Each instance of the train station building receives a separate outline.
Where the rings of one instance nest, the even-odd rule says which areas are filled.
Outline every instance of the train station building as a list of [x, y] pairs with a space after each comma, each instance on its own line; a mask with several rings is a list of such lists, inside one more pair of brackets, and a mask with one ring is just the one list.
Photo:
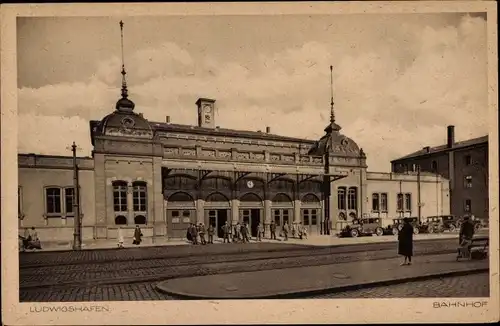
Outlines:
[[[191, 125], [174, 124], [167, 116], [164, 122], [151, 122], [140, 113], [129, 98], [125, 82], [114, 110], [100, 121], [90, 121], [90, 137], [93, 147], [92, 157], [77, 157], [83, 241], [116, 238], [119, 225], [131, 236], [136, 225], [140, 225], [146, 241], [159, 238], [178, 239], [185, 237], [187, 226], [191, 223], [213, 224], [219, 232], [224, 223], [248, 222], [254, 237], [258, 223], [265, 225], [267, 237], [269, 225], [273, 220], [279, 227], [286, 223], [301, 223], [309, 228], [310, 234], [324, 234], [326, 229], [335, 232], [340, 222], [362, 217], [380, 217], [386, 226], [396, 217], [450, 214], [449, 180], [439, 175], [427, 172], [381, 173], [367, 171], [366, 155], [354, 140], [344, 135], [335, 120], [332, 102], [330, 123], [326, 127], [324, 136], [317, 141], [275, 135], [268, 126], [263, 132], [227, 129], [216, 125], [214, 112], [216, 103], [214, 99], [200, 98], [192, 105], [198, 112], [198, 123]], [[75, 196], [73, 160], [72, 156], [54, 156], [31, 154], [19, 154], [18, 220], [20, 232], [29, 227], [36, 227], [42, 241], [72, 241], [75, 212]]]

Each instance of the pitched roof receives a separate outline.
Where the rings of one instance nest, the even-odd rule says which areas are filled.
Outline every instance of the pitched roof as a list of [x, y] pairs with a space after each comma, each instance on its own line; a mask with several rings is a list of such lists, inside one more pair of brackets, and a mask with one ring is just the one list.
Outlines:
[[488, 142], [488, 136], [483, 136], [481, 137], [475, 138], [458, 142], [455, 143], [451, 149], [447, 147], [447, 144], [437, 146], [433, 147], [425, 147], [417, 151], [399, 158], [392, 160], [391, 162], [412, 158], [416, 158], [421, 156], [435, 154], [435, 153], [444, 152], [451, 150], [455, 150], [486, 143]]
[[207, 128], [189, 125], [166, 123], [150, 122], [151, 126], [158, 131], [187, 132], [214, 136], [215, 135], [238, 137], [257, 139], [290, 142], [301, 143], [309, 145], [315, 144], [315, 141], [306, 139], [292, 137], [282, 136], [265, 132], [241, 130], [221, 128]]

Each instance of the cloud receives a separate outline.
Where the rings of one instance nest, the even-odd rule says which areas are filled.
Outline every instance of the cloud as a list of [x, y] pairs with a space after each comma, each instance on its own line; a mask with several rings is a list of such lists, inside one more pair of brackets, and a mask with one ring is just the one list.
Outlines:
[[[231, 61], [221, 61], [207, 53], [202, 60], [194, 60], [192, 54], [175, 44], [166, 43], [137, 50], [127, 61], [130, 96], [136, 104], [136, 110], [152, 121], [164, 121], [166, 115], [171, 116], [173, 123], [196, 124], [196, 109], [194, 103], [198, 97], [211, 97], [217, 100], [216, 124], [222, 127], [249, 130], [263, 130], [270, 125], [273, 133], [315, 139], [321, 137], [329, 116], [330, 89], [329, 65], [334, 64], [334, 86], [336, 117], [345, 134], [355, 140], [367, 153], [370, 170], [386, 171], [390, 169], [389, 161], [427, 145], [436, 145], [444, 142], [448, 123], [457, 125], [457, 138], [467, 138], [487, 134], [487, 95], [486, 28], [485, 21], [479, 17], [464, 16], [458, 25], [449, 25], [438, 28], [409, 23], [387, 31], [384, 38], [371, 39], [368, 32], [364, 43], [359, 36], [352, 45], [347, 36], [342, 39], [342, 44], [312, 41], [269, 55], [261, 55], [240, 63], [237, 56]], [[88, 120], [101, 118], [113, 110], [119, 94], [121, 60], [115, 56], [100, 63], [90, 79], [85, 82], [49, 85], [36, 89], [24, 88], [19, 90], [19, 145], [20, 151], [62, 154], [69, 139], [74, 139], [90, 151]]]

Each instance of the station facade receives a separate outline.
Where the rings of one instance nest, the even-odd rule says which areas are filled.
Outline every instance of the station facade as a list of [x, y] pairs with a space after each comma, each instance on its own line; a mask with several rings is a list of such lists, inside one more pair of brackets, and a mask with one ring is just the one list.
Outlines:
[[[309, 228], [310, 234], [325, 233], [325, 229], [336, 231], [340, 222], [368, 216], [382, 218], [384, 224], [390, 224], [393, 218], [408, 216], [449, 214], [449, 181], [441, 176], [430, 173], [376, 173], [367, 171], [366, 155], [353, 140], [343, 135], [335, 121], [332, 108], [330, 123], [325, 129], [325, 136], [317, 141], [274, 135], [268, 126], [265, 132], [244, 131], [221, 128], [215, 125], [215, 100], [202, 98], [197, 101], [198, 125], [183, 125], [171, 123], [168, 117], [165, 122], [150, 122], [142, 114], [134, 112], [135, 104], [129, 100], [125, 88], [115, 110], [101, 120], [90, 122], [90, 136], [94, 150], [91, 157], [77, 157], [80, 192], [80, 208], [83, 240], [116, 238], [118, 227], [122, 226], [131, 237], [135, 225], [140, 225], [146, 241], [159, 238], [179, 239], [184, 237], [189, 223], [213, 224], [220, 234], [221, 226], [227, 221], [232, 224], [248, 222], [253, 237], [256, 233], [257, 225], [262, 222], [268, 237], [271, 220], [280, 227], [284, 224], [301, 223]], [[73, 157], [30, 154], [18, 154], [19, 174], [18, 216], [20, 233], [27, 227], [36, 227], [42, 241], [72, 241], [75, 205]], [[330, 220], [325, 220], [325, 210], [329, 212]]]

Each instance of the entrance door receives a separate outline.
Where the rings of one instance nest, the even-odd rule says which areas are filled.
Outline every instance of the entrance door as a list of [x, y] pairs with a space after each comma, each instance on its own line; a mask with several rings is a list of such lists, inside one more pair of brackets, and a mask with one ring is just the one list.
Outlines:
[[283, 225], [284, 225], [286, 221], [290, 227], [290, 213], [291, 209], [273, 209], [273, 215], [275, 223], [277, 227], [277, 230], [280, 230]]
[[318, 233], [319, 225], [319, 220], [318, 215], [320, 211], [319, 209], [302, 209], [301, 212], [303, 225], [307, 228], [308, 232], [308, 233], [312, 234]]
[[167, 213], [167, 224], [169, 237], [178, 239], [182, 239], [186, 237], [187, 230], [188, 226], [192, 223], [196, 214], [196, 210], [184, 209], [168, 209], [166, 213]]
[[249, 228], [251, 237], [257, 237], [258, 228], [258, 224], [260, 223], [261, 210], [259, 209], [241, 209], [240, 214], [242, 222], [247, 224]]
[[223, 232], [222, 228], [225, 224], [226, 221], [228, 221], [228, 210], [224, 209], [215, 209], [213, 210], [209, 210], [208, 213], [208, 220], [210, 225], [213, 225], [216, 231], [216, 236], [219, 238], [223, 238]]

